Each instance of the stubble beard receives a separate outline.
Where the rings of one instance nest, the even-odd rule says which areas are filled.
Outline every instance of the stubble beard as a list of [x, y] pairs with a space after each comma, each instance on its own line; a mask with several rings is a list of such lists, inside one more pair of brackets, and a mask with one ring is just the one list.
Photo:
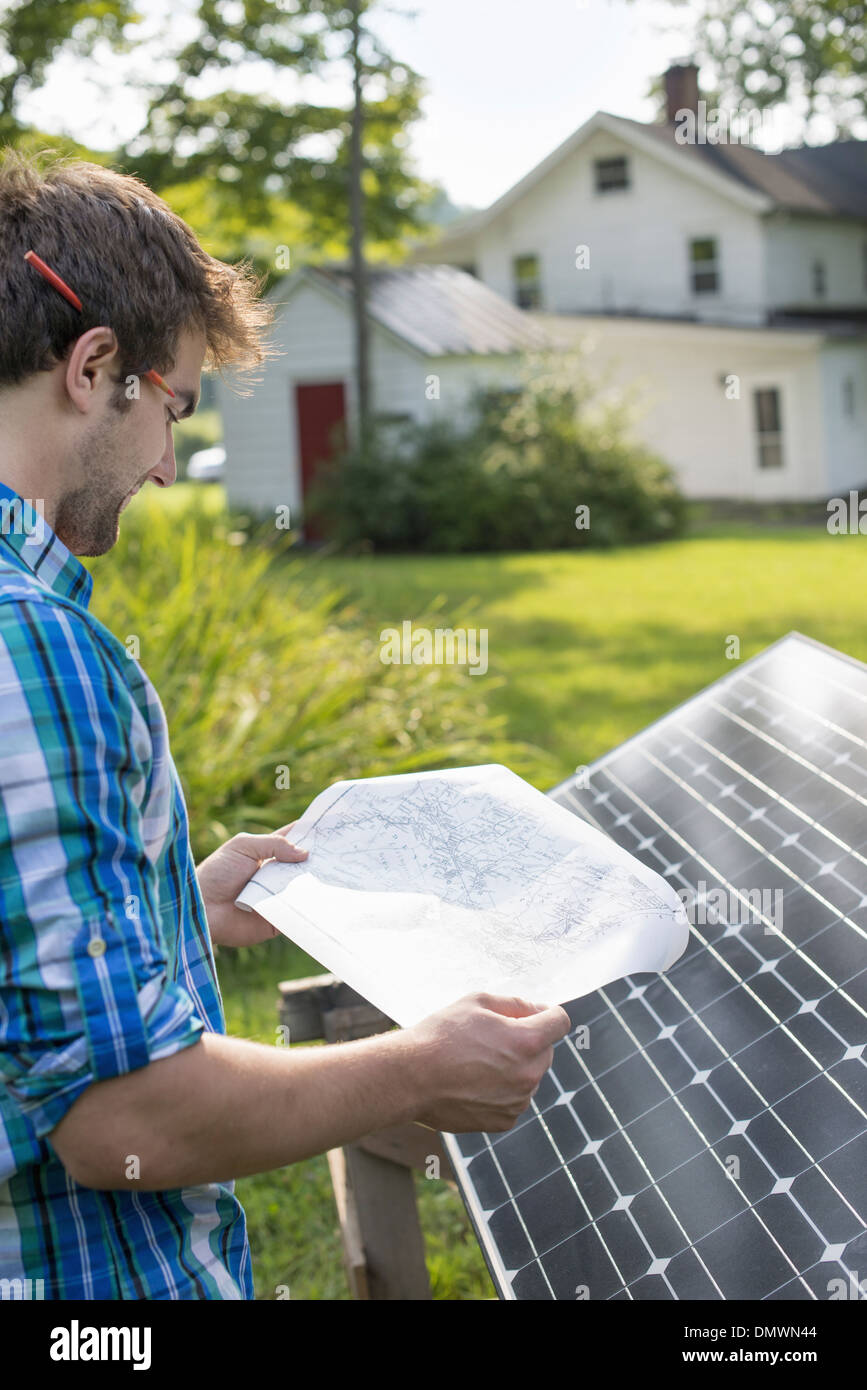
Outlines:
[[118, 462], [124, 457], [119, 430], [120, 415], [117, 424], [100, 424], [82, 441], [78, 451], [75, 474], [82, 482], [62, 495], [57, 506], [54, 531], [74, 556], [99, 557], [111, 550], [118, 540], [121, 507], [131, 489], [120, 492], [123, 483], [118, 477]]

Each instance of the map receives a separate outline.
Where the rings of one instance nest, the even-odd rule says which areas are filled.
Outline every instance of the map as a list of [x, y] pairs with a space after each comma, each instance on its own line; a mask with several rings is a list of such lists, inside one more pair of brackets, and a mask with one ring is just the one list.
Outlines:
[[522, 996], [534, 1003], [565, 1003], [627, 974], [668, 969], [684, 950], [689, 932], [685, 908], [671, 886], [616, 844], [503, 766], [493, 765], [338, 782], [317, 797], [294, 827], [291, 841], [310, 852], [303, 864], [265, 863], [240, 895], [238, 905], [256, 911], [397, 1022], [405, 1026], [475, 990]]

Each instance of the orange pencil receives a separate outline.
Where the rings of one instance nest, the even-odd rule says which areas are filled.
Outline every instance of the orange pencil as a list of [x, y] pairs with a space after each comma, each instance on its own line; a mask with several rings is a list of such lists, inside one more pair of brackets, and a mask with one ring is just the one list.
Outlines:
[[[77, 296], [59, 275], [54, 271], [32, 250], [28, 250], [24, 257], [40, 274], [80, 312], [82, 308], [81, 302]], [[149, 369], [144, 372], [144, 376], [168, 395], [175, 399], [175, 393], [154, 369]]]
[[82, 310], [82, 303], [65, 282], [33, 251], [29, 249], [24, 258], [34, 266], [54, 288], [58, 290], [78, 311]]

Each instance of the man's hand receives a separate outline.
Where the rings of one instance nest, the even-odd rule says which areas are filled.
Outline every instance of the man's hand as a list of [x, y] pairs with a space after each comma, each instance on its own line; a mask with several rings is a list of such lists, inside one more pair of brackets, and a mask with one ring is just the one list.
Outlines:
[[414, 1118], [431, 1128], [454, 1133], [482, 1131], [501, 1132], [510, 1129], [527, 1107], [552, 1063], [554, 1045], [571, 1031], [570, 1015], [559, 1005], [536, 1004], [520, 998], [474, 993], [437, 1012], [404, 1031], [403, 1036], [413, 1041], [416, 1058], [417, 1092], [422, 1100]]
[[278, 935], [278, 931], [256, 912], [247, 912], [235, 906], [235, 900], [264, 860], [273, 859], [292, 863], [303, 862], [308, 852], [292, 845], [285, 837], [294, 826], [293, 822], [273, 834], [268, 835], [238, 834], [224, 844], [197, 867], [197, 875], [206, 910], [211, 937], [214, 944], [238, 947], [257, 944]]

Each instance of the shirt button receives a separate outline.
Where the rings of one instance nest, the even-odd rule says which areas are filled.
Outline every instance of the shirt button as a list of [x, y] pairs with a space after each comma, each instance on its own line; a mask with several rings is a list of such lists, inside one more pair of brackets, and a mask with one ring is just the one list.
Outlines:
[[101, 938], [93, 938], [88, 943], [87, 948], [87, 952], [91, 957], [95, 958], [103, 956], [106, 951], [106, 942]]

